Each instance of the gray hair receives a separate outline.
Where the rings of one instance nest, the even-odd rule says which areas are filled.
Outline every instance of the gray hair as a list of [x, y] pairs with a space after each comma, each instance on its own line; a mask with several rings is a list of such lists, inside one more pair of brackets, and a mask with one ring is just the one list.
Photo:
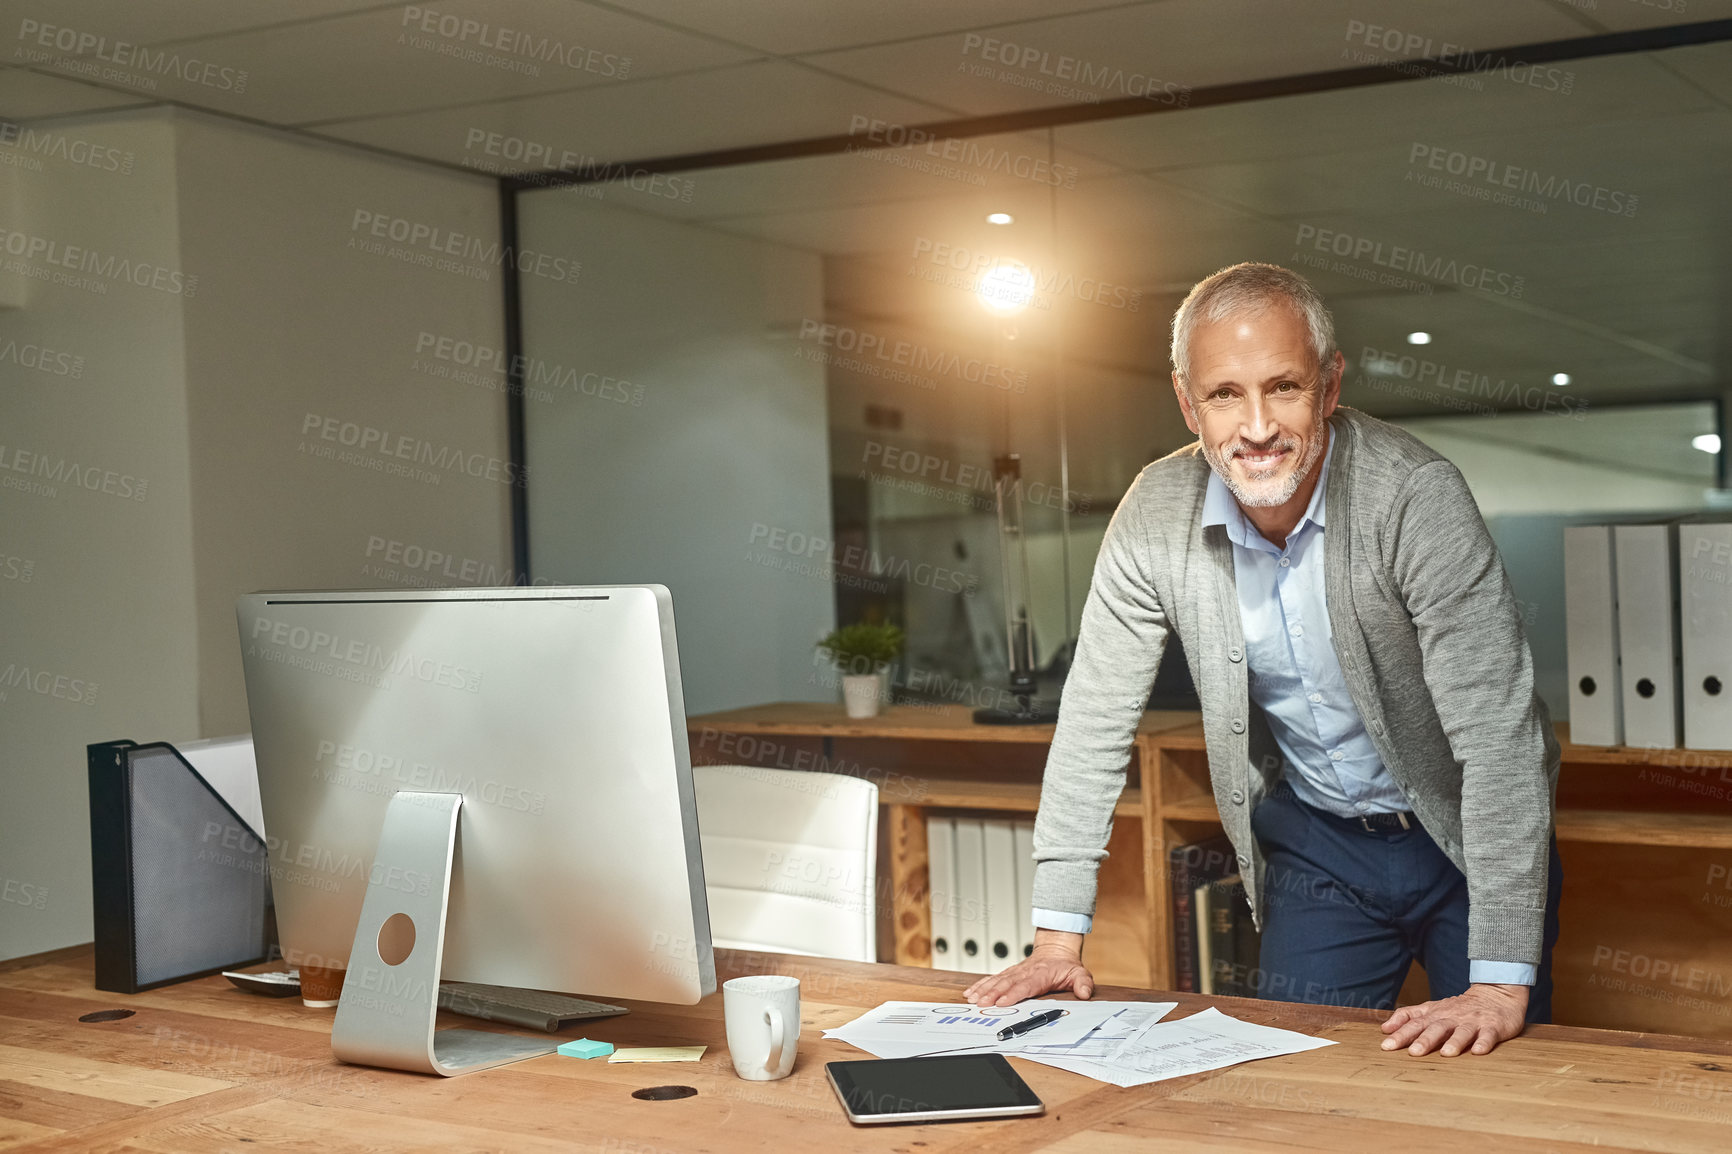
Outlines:
[[1214, 323], [1238, 314], [1260, 315], [1273, 305], [1284, 302], [1305, 321], [1319, 369], [1330, 363], [1336, 350], [1332, 315], [1315, 289], [1302, 275], [1269, 263], [1245, 262], [1219, 270], [1195, 285], [1174, 314], [1172, 325], [1171, 359], [1180, 383], [1189, 388], [1189, 345], [1197, 323]]

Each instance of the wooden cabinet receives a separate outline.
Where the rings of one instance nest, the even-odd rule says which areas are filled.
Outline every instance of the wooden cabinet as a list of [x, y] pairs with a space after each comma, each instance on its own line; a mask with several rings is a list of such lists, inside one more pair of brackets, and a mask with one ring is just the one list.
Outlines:
[[[1559, 724], [1563, 755], [1556, 822], [1564, 871], [1561, 938], [1554, 955], [1555, 1019], [1563, 1024], [1732, 1037], [1732, 753], [1575, 746]], [[689, 733], [694, 762], [843, 772], [875, 781], [883, 808], [878, 898], [881, 960], [930, 965], [930, 928], [925, 819], [929, 812], [1031, 815], [1038, 807], [1041, 775], [1053, 727], [979, 727], [964, 706], [893, 706], [877, 719], [851, 720], [835, 705], [787, 702], [690, 718]], [[1198, 714], [1150, 712], [1139, 726], [1101, 875], [1095, 925], [1085, 954], [1099, 981], [1164, 989], [1173, 984], [1167, 850], [1214, 835], [1219, 828]]]

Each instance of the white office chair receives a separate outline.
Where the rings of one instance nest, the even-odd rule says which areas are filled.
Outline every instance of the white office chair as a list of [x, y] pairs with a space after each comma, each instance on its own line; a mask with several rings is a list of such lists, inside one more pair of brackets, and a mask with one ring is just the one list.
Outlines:
[[878, 790], [874, 784], [846, 775], [737, 766], [698, 766], [693, 769], [713, 943], [718, 948], [770, 951], [864, 961], [876, 961], [876, 881]]

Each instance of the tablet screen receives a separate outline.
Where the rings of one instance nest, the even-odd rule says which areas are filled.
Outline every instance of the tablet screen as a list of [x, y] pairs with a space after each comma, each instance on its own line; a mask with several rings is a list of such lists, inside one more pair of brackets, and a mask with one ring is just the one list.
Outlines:
[[865, 1117], [974, 1113], [982, 1111], [1013, 1113], [1037, 1112], [1042, 1104], [1001, 1055], [987, 1054], [830, 1063], [828, 1069], [850, 1116]]

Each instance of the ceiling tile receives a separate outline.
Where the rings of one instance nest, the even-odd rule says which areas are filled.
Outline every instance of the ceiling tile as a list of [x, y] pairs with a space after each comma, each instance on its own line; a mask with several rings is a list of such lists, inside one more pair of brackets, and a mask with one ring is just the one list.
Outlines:
[[[133, 0], [0, 0], [0, 59], [16, 64], [15, 51], [22, 47], [43, 51], [114, 55], [117, 40], [135, 44], [151, 44], [382, 7], [381, 0], [150, 0], [146, 4]], [[107, 43], [95, 44], [98, 37]]]
[[874, 44], [967, 29], [996, 26], [1075, 11], [1126, 6], [1095, 0], [906, 0], [876, 0], [871, 4], [852, 0], [707, 0], [699, 5], [686, 0], [611, 0], [614, 6], [775, 54], [802, 54], [864, 44]]
[[[1361, 0], [1311, 0], [1304, 4], [1271, 5], [1264, 0], [1170, 0], [1154, 5], [1118, 8], [997, 28], [985, 33], [954, 33], [914, 41], [821, 54], [810, 58], [817, 66], [884, 85], [922, 99], [975, 114], [1145, 96], [1158, 105], [1183, 106], [1185, 88], [1354, 67], [1364, 64], [1413, 59], [1454, 44], [1488, 47], [1583, 35], [1584, 29], [1552, 5], [1531, 0], [1494, 7], [1459, 5], [1446, 8], [1419, 0], [1397, 0], [1368, 8]], [[1391, 33], [1398, 35], [1394, 52], [1381, 45]]]
[[550, 150], [609, 161], [667, 156], [843, 133], [855, 115], [905, 122], [930, 117], [933, 109], [781, 61], [763, 62], [500, 103], [346, 123], [321, 129], [324, 134], [452, 163], [479, 160], [466, 144], [474, 128], [484, 125], [507, 136], [544, 143]]
[[30, 71], [0, 68], [0, 119], [19, 121], [101, 109], [126, 107], [149, 102], [143, 97], [131, 96], [57, 77], [44, 76]]
[[[574, 0], [448, 0], [437, 5], [396, 7], [286, 27], [203, 38], [192, 44], [130, 54], [124, 63], [102, 68], [104, 81], [133, 91], [280, 124], [321, 123], [594, 86], [621, 86], [640, 78], [743, 61], [750, 54]], [[84, 60], [40, 66], [71, 74], [96, 63]]]

